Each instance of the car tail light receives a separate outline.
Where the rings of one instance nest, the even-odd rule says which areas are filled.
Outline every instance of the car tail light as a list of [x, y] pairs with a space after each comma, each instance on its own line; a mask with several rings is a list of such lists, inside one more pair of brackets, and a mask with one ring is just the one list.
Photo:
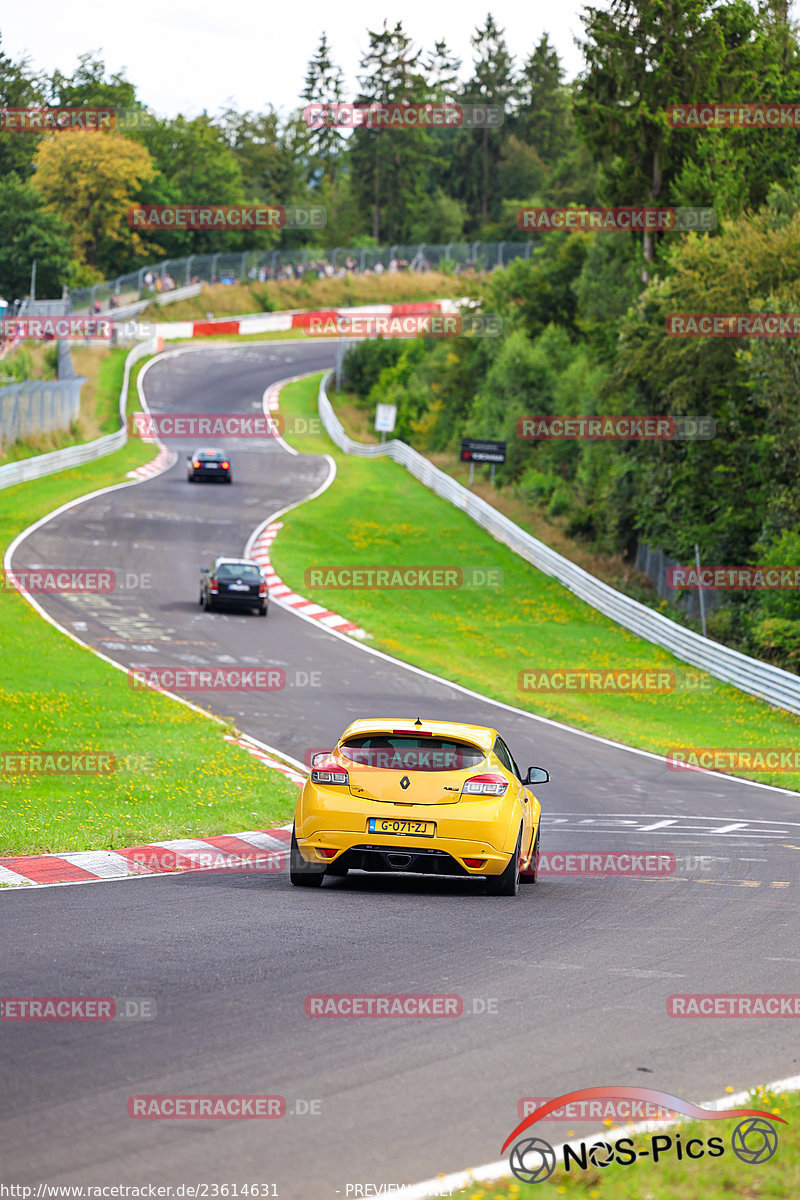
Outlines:
[[267, 586], [266, 582], [262, 582], [259, 586], [259, 596], [265, 596], [267, 593]]
[[229, 469], [230, 464], [226, 461], [223, 461], [221, 465], [223, 470], [224, 469]]
[[475, 869], [483, 867], [485, 864], [486, 859], [474, 858], [464, 858], [463, 861], [467, 867]]
[[317, 783], [349, 786], [349, 777], [348, 772], [340, 768], [323, 770], [315, 769], [311, 771], [310, 777], [312, 782]]
[[501, 796], [507, 791], [508, 784], [505, 778], [498, 773], [489, 773], [474, 776], [464, 782], [462, 794], [472, 795]]
[[193, 468], [199, 468], [201, 464], [199, 460], [194, 460], [192, 463]]
[[209, 586], [211, 591], [216, 593], [218, 590], [218, 582], [216, 578], [212, 576], [209, 581]]
[[327, 848], [317, 847], [319, 854], [324, 858], [332, 859], [338, 852], [336, 848]]

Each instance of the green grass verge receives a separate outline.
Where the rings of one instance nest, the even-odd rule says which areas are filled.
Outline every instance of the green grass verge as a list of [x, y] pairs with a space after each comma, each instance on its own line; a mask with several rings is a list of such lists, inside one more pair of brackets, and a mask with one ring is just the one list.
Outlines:
[[[0, 774], [0, 854], [13, 855], [125, 846], [177, 837], [197, 837], [274, 825], [290, 818], [298, 790], [278, 772], [265, 770], [249, 753], [223, 740], [226, 728], [153, 691], [132, 691], [124, 674], [83, 649], [47, 623], [13, 590], [0, 589], [0, 709], [3, 713], [2, 752], [15, 754], [38, 751], [111, 752], [125, 765], [113, 774], [64, 776]], [[5, 548], [18, 532], [68, 500], [124, 480], [127, 471], [153, 458], [153, 448], [133, 438], [120, 452], [88, 465], [0, 491], [0, 543]], [[127, 411], [137, 409], [135, 383], [141, 363], [133, 370]]]
[[[494, 698], [592, 732], [661, 754], [679, 746], [789, 748], [800, 742], [800, 720], [697, 671], [691, 671], [686, 685], [661, 694], [535, 693], [518, 690], [518, 672], [532, 668], [672, 670], [679, 674], [688, 669], [670, 654], [619, 627], [500, 544], [454, 506], [435, 495], [389, 459], [363, 460], [341, 454], [324, 433], [293, 439], [303, 453], [331, 453], [339, 470], [334, 484], [320, 498], [289, 513], [271, 552], [276, 571], [293, 589], [355, 621], [374, 635], [374, 646]], [[341, 566], [466, 566], [503, 571], [502, 589], [435, 591], [337, 590], [309, 587], [304, 576], [308, 567]], [[284, 417], [315, 417], [319, 377], [288, 385], [280, 397]], [[800, 775], [778, 772], [751, 776], [762, 781], [800, 790]]]
[[[775, 1123], [778, 1145], [773, 1157], [759, 1166], [746, 1163], [736, 1157], [731, 1147], [731, 1136], [737, 1121], [685, 1121], [678, 1127], [664, 1130], [662, 1136], [672, 1136], [672, 1144], [656, 1162], [644, 1158], [630, 1164], [611, 1163], [608, 1167], [583, 1170], [571, 1163], [570, 1172], [558, 1168], [548, 1180], [529, 1185], [512, 1178], [489, 1184], [479, 1184], [453, 1194], [471, 1200], [553, 1200], [564, 1196], [578, 1200], [738, 1200], [787, 1200], [800, 1195], [800, 1093], [794, 1092], [778, 1096], [756, 1088], [750, 1101], [737, 1107], [755, 1107], [783, 1117], [787, 1124]], [[710, 1137], [721, 1137], [725, 1153], [713, 1158], [676, 1158], [677, 1131], [684, 1149], [691, 1138], [699, 1138], [706, 1146]], [[609, 1128], [604, 1134], [583, 1139], [587, 1148], [599, 1141], [614, 1142], [619, 1132]], [[537, 1134], [534, 1126], [529, 1136], [544, 1136], [554, 1144], [575, 1136], [568, 1128], [563, 1135], [553, 1135], [551, 1122], [548, 1135]], [[636, 1136], [634, 1149], [652, 1151], [651, 1138], [660, 1132]]]

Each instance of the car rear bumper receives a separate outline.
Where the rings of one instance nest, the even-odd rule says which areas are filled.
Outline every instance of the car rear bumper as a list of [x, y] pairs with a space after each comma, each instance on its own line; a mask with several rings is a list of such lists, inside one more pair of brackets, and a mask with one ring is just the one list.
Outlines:
[[221, 470], [211, 471], [200, 469], [192, 469], [189, 473], [192, 478], [196, 480], [221, 480], [226, 481], [230, 476], [230, 472], [226, 470]]
[[[338, 830], [324, 830], [304, 839], [298, 838], [298, 848], [305, 861], [329, 865], [340, 862], [350, 869], [413, 873], [471, 876], [495, 875], [502, 873], [512, 855], [496, 851], [491, 845], [470, 839], [397, 837], [363, 832], [355, 833]], [[468, 867], [463, 859], [479, 860], [480, 866]]]

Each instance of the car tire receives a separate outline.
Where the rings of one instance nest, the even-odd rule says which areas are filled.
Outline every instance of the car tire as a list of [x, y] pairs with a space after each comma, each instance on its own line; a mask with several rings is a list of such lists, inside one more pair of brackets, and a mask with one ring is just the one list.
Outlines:
[[258, 609], [260, 616], [265, 617], [268, 615], [268, 607], [269, 606], [265, 605]]
[[290, 881], [293, 886], [318, 887], [322, 884], [325, 872], [325, 867], [319, 864], [306, 862], [300, 853], [293, 825], [289, 858], [290, 876]]
[[207, 593], [203, 598], [203, 609], [207, 612], [212, 610], [212, 606], [210, 597]]
[[337, 859], [326, 868], [326, 876], [337, 878], [341, 878], [347, 876], [349, 869], [345, 861], [345, 855], [340, 855]]
[[487, 895], [513, 897], [517, 895], [519, 889], [520, 875], [520, 860], [522, 829], [520, 828], [515, 850], [504, 871], [499, 875], [487, 877]]
[[538, 880], [538, 858], [540, 842], [540, 830], [538, 827], [533, 849], [531, 864], [531, 869], [520, 874], [520, 883], [527, 885], [535, 884]]
[[204, 597], [202, 593], [201, 591], [198, 602], [201, 607], [204, 605]]
[[232, 475], [229, 475], [225, 481], [226, 483], [231, 484], [233, 483]]

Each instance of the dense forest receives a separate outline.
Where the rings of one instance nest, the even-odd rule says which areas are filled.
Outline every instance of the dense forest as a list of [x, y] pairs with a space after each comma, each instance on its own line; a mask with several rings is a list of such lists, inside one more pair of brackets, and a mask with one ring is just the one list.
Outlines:
[[[31, 257], [39, 259], [39, 293], [54, 295], [165, 257], [272, 246], [365, 246], [415, 242], [524, 241], [516, 219], [520, 207], [539, 205], [662, 205], [712, 207], [718, 216], [713, 232], [655, 234], [560, 232], [537, 234], [535, 254], [457, 287], [503, 321], [502, 336], [382, 342], [361, 346], [348, 360], [348, 382], [369, 406], [380, 400], [399, 404], [399, 434], [424, 450], [453, 449], [463, 434], [507, 439], [510, 453], [497, 481], [561, 519], [573, 537], [630, 557], [641, 540], [687, 562], [699, 543], [704, 563], [800, 565], [800, 358], [793, 338], [676, 338], [666, 334], [666, 316], [676, 312], [797, 311], [800, 297], [800, 132], [794, 128], [672, 128], [665, 113], [672, 104], [794, 102], [800, 94], [798, 40], [785, 2], [613, 0], [608, 9], [583, 10], [582, 71], [569, 83], [546, 33], [526, 54], [514, 54], [491, 14], [472, 37], [473, 63], [465, 69], [442, 41], [420, 49], [399, 24], [368, 33], [356, 95], [347, 95], [333, 48], [323, 34], [288, 118], [273, 110], [148, 120], [131, 132], [31, 134], [0, 137], [0, 289], [9, 297], [26, 292]], [[317, 231], [132, 231], [123, 216], [130, 203], [243, 203], [324, 204], [328, 225]], [[713, 440], [674, 442], [524, 441], [515, 435], [520, 416], [608, 414], [710, 415], [718, 430]], [[800, 670], [800, 596], [796, 591], [736, 593], [710, 617], [709, 633], [760, 656]], [[0, 49], [0, 105], [103, 105], [146, 112], [133, 83], [86, 55], [72, 76], [43, 77]], [[501, 106], [505, 118], [498, 127], [394, 130], [309, 125], [302, 115], [308, 103], [458, 103], [468, 101]]]

